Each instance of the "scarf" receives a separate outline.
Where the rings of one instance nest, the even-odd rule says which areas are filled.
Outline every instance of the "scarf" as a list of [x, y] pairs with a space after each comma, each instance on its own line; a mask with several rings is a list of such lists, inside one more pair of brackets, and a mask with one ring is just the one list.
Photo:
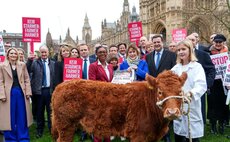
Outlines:
[[131, 57], [127, 57], [127, 62], [129, 66], [136, 65], [137, 66], [138, 65], [140, 60], [138, 56], [137, 55], [136, 59], [132, 60], [132, 59], [129, 58]]
[[218, 50], [213, 46], [211, 46], [210, 50], [212, 55], [218, 54], [226, 52], [228, 52], [228, 49], [225, 45], [222, 49]]

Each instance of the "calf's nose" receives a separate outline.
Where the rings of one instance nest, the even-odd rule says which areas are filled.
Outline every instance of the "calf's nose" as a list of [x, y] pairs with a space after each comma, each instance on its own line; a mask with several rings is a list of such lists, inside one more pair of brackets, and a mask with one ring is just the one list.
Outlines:
[[165, 116], [163, 117], [175, 119], [176, 118], [180, 116], [180, 110], [177, 108], [167, 108], [166, 111]]

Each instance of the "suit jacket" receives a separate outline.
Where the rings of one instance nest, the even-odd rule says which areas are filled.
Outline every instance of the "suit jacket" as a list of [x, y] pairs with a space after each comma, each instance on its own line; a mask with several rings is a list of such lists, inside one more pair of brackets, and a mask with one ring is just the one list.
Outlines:
[[90, 61], [91, 59], [90, 63], [91, 63], [95, 62], [97, 58], [96, 55], [97, 54], [93, 54], [89, 56]]
[[215, 78], [215, 73], [216, 73], [214, 64], [213, 64], [209, 55], [209, 54], [203, 51], [202, 51], [195, 49], [195, 54], [198, 60], [198, 61], [202, 66], [205, 72], [207, 85], [210, 88], [212, 86]]
[[[31, 75], [31, 83], [32, 91], [33, 95], [41, 95], [42, 86], [43, 70], [43, 66], [41, 58], [38, 59], [33, 61], [34, 60], [28, 59], [27, 63], [27, 67], [28, 71]], [[48, 64], [50, 71], [50, 93], [52, 94], [54, 87], [55, 69], [54, 71], [55, 62], [53, 60], [49, 59], [49, 63]]]
[[162, 54], [161, 57], [160, 62], [158, 68], [159, 69], [156, 69], [154, 57], [155, 55], [155, 51], [151, 52], [152, 53], [147, 54], [146, 59], [146, 61], [148, 65], [150, 75], [154, 76], [152, 77], [157, 77], [159, 73], [163, 72], [165, 70], [170, 70], [176, 63], [176, 54], [168, 50], [164, 49]]
[[63, 61], [59, 61], [55, 62], [54, 71], [55, 69], [54, 87], [54, 88], [59, 84], [63, 82], [63, 78], [64, 66], [64, 61], [62, 60]]
[[204, 46], [200, 44], [198, 44], [198, 50], [204, 51], [208, 53], [210, 53], [209, 48], [209, 47]]
[[104, 69], [101, 64], [100, 66], [98, 63], [98, 61], [95, 62], [91, 64], [90, 63], [88, 75], [90, 80], [96, 80], [108, 82], [111, 82], [113, 78], [113, 66], [110, 64], [108, 64], [108, 68], [110, 76], [108, 80], [108, 78]]
[[[9, 63], [3, 63], [1, 64], [0, 65], [0, 99], [6, 98], [6, 102], [4, 102], [0, 101], [0, 130], [11, 130], [10, 104], [11, 94], [11, 90], [13, 82], [12, 71]], [[27, 125], [29, 126], [31, 125], [33, 121], [32, 116], [30, 105], [30, 99], [26, 99], [26, 96], [32, 96], [30, 81], [29, 75], [25, 63], [21, 62], [18, 62], [16, 66], [19, 83], [23, 93], [25, 100], [26, 111], [27, 117]]]

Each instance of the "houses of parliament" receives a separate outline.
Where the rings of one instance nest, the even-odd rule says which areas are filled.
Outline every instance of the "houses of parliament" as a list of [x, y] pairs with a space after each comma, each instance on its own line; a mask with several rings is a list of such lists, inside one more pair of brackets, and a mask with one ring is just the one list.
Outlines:
[[162, 34], [164, 38], [166, 43], [171, 42], [172, 38], [172, 30], [185, 28], [187, 31], [187, 35], [193, 32], [197, 32], [200, 36], [202, 42], [207, 44], [209, 41], [209, 36], [214, 33], [222, 33], [227, 37], [229, 42], [230, 36], [230, 6], [228, 0], [139, 0], [139, 14], [136, 12], [136, 6], [130, 7], [128, 0], [123, 0], [123, 9], [121, 12], [121, 16], [117, 18], [114, 22], [107, 21], [106, 19], [102, 19], [101, 26], [101, 36], [95, 39], [92, 39], [93, 28], [91, 30], [90, 22], [86, 13], [85, 17], [84, 22], [82, 30], [82, 37], [80, 41], [78, 35], [74, 40], [70, 35], [71, 29], [67, 29], [67, 33], [64, 41], [61, 37], [57, 40], [53, 40], [50, 32], [47, 33], [46, 38], [46, 43], [48, 47], [53, 47], [56, 51], [60, 42], [66, 42], [70, 44], [74, 44], [85, 43], [93, 47], [97, 43], [106, 44], [108, 45], [121, 43], [122, 42], [129, 43], [129, 37], [127, 25], [131, 22], [142, 21], [142, 27], [143, 35], [149, 38], [150, 34]]

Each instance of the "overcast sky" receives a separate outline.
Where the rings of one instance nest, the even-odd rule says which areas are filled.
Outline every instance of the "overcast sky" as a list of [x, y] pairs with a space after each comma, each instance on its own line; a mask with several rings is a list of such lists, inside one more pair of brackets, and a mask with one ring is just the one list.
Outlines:
[[[123, 4], [124, 0], [2, 0], [1, 2], [0, 31], [6, 30], [6, 32], [11, 33], [22, 33], [22, 17], [36, 17], [41, 18], [41, 28], [42, 42], [44, 42], [46, 34], [49, 28], [53, 39], [59, 39], [59, 36], [62, 35], [62, 39], [64, 39], [69, 26], [72, 38], [75, 39], [78, 34], [79, 39], [82, 39], [82, 29], [84, 22], [85, 14], [87, 13], [89, 20], [90, 25], [92, 29], [93, 39], [101, 35], [101, 22], [105, 17], [107, 20], [107, 22], [113, 22], [119, 19], [123, 9]], [[135, 4], [138, 14], [139, 12], [139, 0], [128, 0], [130, 5], [130, 12]]]

